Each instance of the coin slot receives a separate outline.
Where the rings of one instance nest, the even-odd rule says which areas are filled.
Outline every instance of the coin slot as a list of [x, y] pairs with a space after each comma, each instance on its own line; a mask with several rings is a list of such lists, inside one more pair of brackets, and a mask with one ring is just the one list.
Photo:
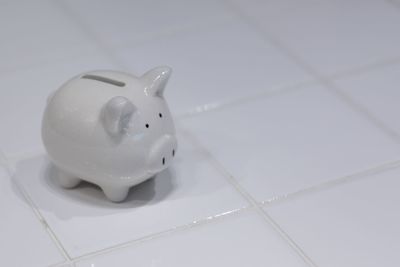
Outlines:
[[115, 80], [105, 77], [96, 75], [88, 74], [81, 77], [83, 79], [87, 79], [94, 80], [110, 84], [116, 86], [120, 87], [124, 87], [125, 85], [125, 83], [120, 81]]

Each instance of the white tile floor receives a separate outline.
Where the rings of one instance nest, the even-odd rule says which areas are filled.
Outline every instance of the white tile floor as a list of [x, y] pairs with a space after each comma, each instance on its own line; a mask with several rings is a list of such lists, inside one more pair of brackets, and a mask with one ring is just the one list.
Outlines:
[[40, 1], [34, 2], [27, 0], [16, 1], [8, 0], [0, 1], [0, 23], [2, 26], [0, 29], [1, 40], [0, 51], [0, 72], [15, 71], [19, 71], [25, 68], [34, 68], [40, 65], [68, 58], [75, 55], [84, 55], [94, 49], [96, 45], [91, 39], [84, 35], [80, 29], [75, 27], [75, 24], [56, 6], [51, 4], [47, 1]]
[[184, 127], [194, 135], [244, 188], [255, 198], [259, 201], [267, 201], [318, 184], [367, 169], [372, 166], [377, 166], [400, 158], [400, 145], [388, 137], [364, 118], [343, 103], [325, 88], [319, 85], [315, 85], [277, 96], [270, 97], [223, 109], [209, 112], [183, 121]]
[[369, 267], [380, 266], [397, 266], [400, 261], [400, 241], [400, 231], [398, 227], [400, 223], [399, 203], [400, 169], [398, 168], [372, 175], [366, 175], [361, 179], [357, 179], [322, 190], [301, 196], [275, 205], [267, 206], [266, 210], [307, 253], [315, 262], [317, 266], [335, 267], [340, 266], [346, 267], [359, 266]]
[[[48, 159], [42, 156], [21, 161], [16, 165], [14, 177], [23, 187], [33, 200], [51, 228], [56, 232], [59, 239], [70, 256], [77, 257], [92, 252], [141, 238], [209, 217], [216, 216], [223, 213], [237, 210], [248, 206], [247, 201], [240, 195], [236, 191], [212, 165], [202, 152], [186, 141], [184, 137], [179, 136], [180, 146], [175, 165], [155, 178], [131, 190], [129, 199], [124, 203], [118, 204], [110, 203], [99, 189], [89, 185], [83, 186], [76, 190], [63, 190], [51, 178], [54, 171], [49, 164]], [[116, 232], [104, 230], [117, 228]]]
[[371, 114], [384, 123], [388, 127], [394, 131], [400, 136], [400, 121], [397, 117], [400, 100], [400, 92], [399, 88], [400, 80], [400, 64], [393, 64], [373, 71], [369, 71], [355, 75], [350, 76], [337, 79], [335, 82], [341, 90], [348, 94], [360, 105], [367, 108], [371, 113]]
[[303, 261], [282, 239], [276, 232], [266, 225], [262, 218], [254, 212], [247, 211], [235, 216], [219, 219], [214, 223], [198, 226], [196, 230], [187, 229], [163, 236], [151, 241], [144, 241], [135, 246], [108, 253], [95, 258], [85, 259], [78, 263], [77, 267], [127, 266], [127, 262], [131, 266], [180, 266], [184, 265], [197, 267], [208, 266], [282, 266], [300, 267], [307, 266]]
[[205, 27], [189, 33], [178, 33], [154, 42], [140, 45], [127, 49], [121, 49], [116, 53], [120, 61], [124, 61], [130, 70], [137, 73], [142, 73], [153, 66], [168, 62], [174, 66], [174, 75], [171, 79], [171, 89], [165, 94], [169, 101], [173, 112], [180, 114], [190, 110], [195, 110], [206, 104], [213, 106], [236, 100], [246, 96], [294, 84], [311, 79], [309, 75], [275, 47], [268, 43], [258, 33], [245, 23], [237, 20], [218, 23], [213, 28]]
[[[400, 57], [400, 36], [398, 26], [400, 22], [399, 11], [393, 5], [382, 0], [352, 0], [348, 1], [336, 0], [321, 0], [312, 5], [310, 0], [305, 1], [303, 5], [293, 3], [297, 1], [287, 0], [274, 2], [292, 3], [294, 8], [286, 8], [280, 12], [278, 11], [273, 14], [266, 16], [263, 8], [259, 8], [258, 4], [244, 13], [252, 19], [281, 43], [318, 72], [327, 75], [349, 70], [384, 60]], [[245, 3], [250, 7], [252, 5]], [[284, 6], [280, 3], [279, 6]]]
[[44, 266], [65, 260], [53, 241], [49, 236], [44, 225], [38, 219], [34, 211], [30, 207], [16, 184], [9, 176], [4, 168], [0, 168], [0, 209], [2, 216], [0, 226], [0, 236], [1, 264], [5, 266]]
[[[86, 1], [62, 0], [33, 2], [0, 0], [1, 37], [0, 52], [0, 208], [3, 218], [0, 222], [0, 266], [7, 266], [239, 266], [288, 266], [337, 267], [400, 266], [400, 229], [399, 189], [400, 169], [400, 125], [397, 119], [400, 97], [400, 0], [340, 0], [287, 0], [153, 1], [139, 2], [118, 0]], [[139, 74], [158, 64], [170, 64], [175, 71], [165, 94], [177, 121], [180, 151], [172, 167], [154, 179], [132, 189], [126, 202], [118, 204], [109, 203], [97, 187], [85, 184], [74, 190], [62, 190], [52, 177], [53, 170], [44, 152], [40, 137], [40, 122], [47, 95], [70, 77], [90, 69], [122, 69]]]
[[167, 35], [176, 31], [186, 31], [204, 25], [211, 25], [216, 22], [225, 20], [233, 17], [233, 13], [220, 1], [207, 0], [199, 1], [172, 0], [168, 1], [157, 0], [136, 2], [137, 3], [127, 0], [114, 1], [106, 0], [90, 0], [86, 1], [72, 0], [61, 0], [60, 5], [67, 10], [76, 20], [95, 34], [104, 45], [111, 47], [123, 47], [133, 45], [137, 43], [159, 38], [160, 36]]

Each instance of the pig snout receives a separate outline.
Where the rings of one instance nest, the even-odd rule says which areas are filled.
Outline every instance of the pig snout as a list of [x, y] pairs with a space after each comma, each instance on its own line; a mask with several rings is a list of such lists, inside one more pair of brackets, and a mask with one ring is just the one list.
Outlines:
[[150, 168], [150, 172], [156, 173], [164, 169], [169, 165], [176, 153], [177, 147], [177, 142], [176, 137], [168, 134], [162, 136], [157, 140], [153, 144], [150, 150], [149, 158]]

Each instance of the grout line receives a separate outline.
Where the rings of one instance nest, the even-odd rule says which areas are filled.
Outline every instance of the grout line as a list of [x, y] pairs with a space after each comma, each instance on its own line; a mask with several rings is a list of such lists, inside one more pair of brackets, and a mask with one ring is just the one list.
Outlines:
[[45, 219], [28, 194], [20, 183], [15, 179], [13, 179], [13, 181], [17, 186], [20, 191], [28, 204], [32, 209], [38, 219], [46, 231], [53, 241], [53, 242], [66, 260], [69, 262], [71, 261], [71, 258], [66, 250], [54, 232], [47, 223]]
[[[198, 106], [192, 109], [176, 115], [177, 118], [185, 118], [194, 116], [207, 111], [220, 109], [248, 102], [264, 95], [272, 95], [279, 94], [280, 90], [284, 91], [298, 87], [314, 83], [321, 82], [320, 75], [316, 74], [312, 67], [307, 66], [307, 71], [314, 77], [318, 77], [317, 80], [302, 81], [294, 84], [281, 86], [273, 89], [269, 92], [263, 92], [231, 100], [232, 101], [217, 103], [211, 103]], [[102, 42], [95, 32], [93, 32], [87, 24], [80, 19], [80, 16], [73, 12], [70, 7], [60, 2], [56, 3], [59, 8], [77, 24], [77, 25], [98, 47], [116, 66], [126, 71], [128, 68], [118, 57], [114, 55], [114, 49], [110, 48]], [[150, 38], [149, 40], [145, 39], [141, 41], [135, 42], [128, 46], [121, 46], [121, 49], [143, 44], [148, 42], [178, 34], [187, 33], [193, 30], [201, 29], [209, 27], [215, 23], [226, 23], [235, 18], [229, 16], [216, 22], [196, 25], [182, 29], [169, 30], [166, 34], [161, 33]], [[259, 32], [263, 37], [267, 37], [267, 41], [273, 43], [278, 49], [282, 50], [283, 46], [273, 38], [267, 36], [264, 29], [245, 14], [241, 10], [228, 0], [223, 0], [222, 2], [227, 6], [238, 19], [241, 19]], [[381, 62], [377, 62], [358, 68], [347, 71], [335, 73], [330, 77], [334, 79], [349, 76], [373, 69], [388, 65], [392, 65], [396, 63], [400, 62], [400, 58]], [[290, 57], [295, 60], [298, 65], [305, 67], [306, 64], [287, 49], [285, 48], [285, 52], [291, 54]]]
[[[100, 255], [106, 254], [118, 250], [128, 247], [132, 245], [137, 245], [143, 242], [149, 241], [166, 235], [194, 228], [201, 225], [213, 223], [223, 218], [234, 216], [255, 208], [253, 203], [249, 202], [247, 198], [244, 198], [248, 205], [240, 208], [214, 215], [208, 217], [193, 221], [187, 224], [181, 225], [165, 230], [132, 240], [109, 247], [85, 254], [79, 256], [72, 259], [73, 262], [77, 262]], [[224, 175], [222, 172], [221, 174], [223, 177]]]
[[[318, 84], [322, 84], [326, 86], [325, 82], [321, 82], [321, 78], [314, 79], [297, 82], [290, 84], [282, 85], [270, 88], [260, 92], [243, 96], [223, 102], [218, 102], [200, 105], [189, 110], [179, 113], [174, 116], [178, 119], [184, 119], [193, 117], [209, 111], [219, 110], [246, 103], [262, 98], [272, 97], [286, 93], [295, 89], [303, 89], [303, 87]], [[334, 80], [338, 80], [344, 78], [351, 77], [367, 73], [376, 70], [378, 70], [400, 64], [400, 58], [394, 58], [392, 59], [379, 61], [353, 69], [337, 72], [331, 75], [324, 77], [324, 79], [329, 81]], [[369, 113], [365, 107], [362, 112], [366, 113]], [[358, 104], [352, 103], [351, 105], [360, 105]], [[348, 98], [347, 94], [343, 93]], [[315, 74], [311, 75], [315, 77]]]
[[332, 74], [327, 75], [326, 78], [330, 80], [336, 80], [349, 77], [356, 76], [367, 73], [372, 71], [379, 70], [396, 65], [400, 64], [400, 57], [393, 57], [395, 58], [384, 59], [369, 63], [365, 65], [341, 71], [338, 71]]
[[312, 67], [305, 62], [288, 48], [284, 45], [271, 33], [266, 31], [262, 25], [261, 25], [255, 20], [234, 3], [229, 0], [224, 0], [226, 6], [232, 10], [232, 12], [236, 13], [239, 19], [240, 19], [245, 23], [251, 28], [253, 29], [270, 44], [274, 46], [279, 50], [283, 52], [295, 63], [302, 68], [312, 76], [319, 80], [320, 77], [316, 73]]
[[[314, 85], [320, 82], [316, 80], [306, 80], [300, 82], [279, 86], [268, 89], [264, 91], [230, 100], [225, 102], [216, 103], [201, 105], [188, 111], [176, 114], [174, 116], [177, 121], [181, 121], [190, 118], [212, 111], [224, 110], [224, 109], [254, 101], [263, 98], [267, 98], [289, 93], [298, 90], [306, 89], [306, 86]], [[46, 154], [45, 150], [41, 149], [37, 149], [26, 152], [23, 152], [9, 155], [3, 157], [14, 163], [23, 160], [42, 155]], [[1, 162], [1, 156], [0, 158], [0, 164]]]
[[7, 157], [6, 157], [5, 153], [1, 150], [0, 151], [0, 166], [3, 166], [6, 171], [8, 176], [11, 177], [12, 177], [13, 173], [14, 173], [13, 169], [10, 164]]
[[60, 58], [60, 59], [44, 61], [39, 63], [35, 63], [20, 67], [12, 69], [2, 70], [0, 72], [0, 77], [10, 75], [21, 72], [31, 71], [40, 68], [45, 68], [59, 64], [71, 62], [71, 60], [78, 59], [78, 58], [87, 57], [89, 58], [97, 55], [92, 51], [88, 52], [86, 51], [84, 52], [78, 52], [71, 55], [67, 58]]
[[[340, 89], [335, 88], [331, 82], [316, 72], [299, 58], [274, 40], [269, 40], [281, 49], [285, 50], [286, 53], [301, 66], [317, 78], [317, 81], [310, 81], [274, 89], [269, 92], [265, 92], [230, 101], [226, 103], [213, 104], [210, 106], [205, 105], [188, 112], [180, 116], [182, 119], [202, 112], [224, 108], [254, 100], [260, 97], [272, 96], [289, 91], [302, 86], [319, 81], [329, 87], [342, 99], [365, 115], [369, 114], [368, 118], [374, 121], [375, 124], [382, 129], [385, 125], [371, 115], [366, 108], [361, 108], [343, 92], [336, 92]], [[158, 233], [94, 252], [89, 253], [78, 257], [72, 260], [54, 233], [48, 225], [28, 194], [19, 183], [15, 181], [18, 187], [37, 216], [59, 249], [68, 261], [56, 265], [59, 266], [113, 251], [122, 248], [150, 240], [165, 235], [197, 226], [207, 224], [221, 218], [226, 218], [253, 208], [251, 206], [196, 221], [186, 225], [180, 226]], [[224, 168], [215, 158], [196, 141], [197, 146], [201, 147], [204, 151], [212, 160], [213, 164], [225, 173], [225, 177], [248, 202], [258, 210], [263, 217], [296, 251], [310, 266], [316, 266], [308, 256], [304, 252], [262, 208], [266, 203], [261, 204], [252, 198]], [[354, 175], [348, 176], [287, 195], [285, 199], [294, 197], [309, 192], [314, 191], [347, 181], [353, 180], [358, 177], [391, 168], [397, 167], [400, 162], [391, 162]], [[123, 63], [119, 61], [107, 47], [102, 44], [94, 33], [67, 8], [63, 11], [78, 22], [81, 29], [84, 29], [85, 33], [93, 39], [98, 47], [114, 62], [116, 66], [126, 69]], [[344, 75], [350, 75], [361, 72], [365, 69], [371, 68], [367, 67], [359, 70], [355, 70], [340, 74], [340, 73], [333, 75], [333, 78]], [[7, 171], [12, 175], [12, 171], [6, 161], [4, 161]], [[379, 65], [377, 64], [370, 67], [374, 68], [386, 65], [386, 64]], [[397, 63], [397, 61], [391, 61], [387, 64]], [[4, 156], [1, 152], [1, 160], [4, 160]]]
[[300, 247], [273, 219], [263, 208], [261, 203], [258, 203], [238, 182], [223, 166], [204, 146], [200, 143], [194, 135], [189, 132], [185, 130], [181, 129], [182, 133], [191, 140], [193, 144], [203, 152], [210, 160], [213, 166], [223, 173], [228, 182], [252, 205], [266, 222], [279, 234], [298, 255], [307, 264], [312, 267], [318, 267], [311, 259]]
[[[52, 267], [63, 266], [66, 264], [71, 264], [81, 260], [104, 254], [136, 244], [140, 244], [142, 242], [147, 241], [169, 234], [199, 226], [213, 222], [222, 218], [233, 216], [254, 208], [251, 204], [245, 207], [240, 208], [196, 220], [184, 225], [177, 226], [157, 233], [148, 235], [140, 238], [122, 243], [106, 248], [92, 252], [73, 258], [69, 255], [64, 247], [50, 227], [28, 194], [20, 183], [15, 178], [13, 180], [21, 192], [26, 201], [32, 209], [37, 217], [61, 252], [66, 259], [65, 262], [55, 264], [49, 266]], [[0, 166], [2, 162], [6, 168], [7, 166], [7, 172], [11, 178], [15, 170], [11, 166], [11, 164], [7, 164], [7, 158], [0, 150]], [[23, 156], [12, 159], [16, 162], [24, 158]], [[36, 154], [40, 154], [43, 152], [38, 152], [28, 156], [29, 157]]]
[[370, 121], [374, 125], [383, 132], [391, 139], [396, 143], [400, 144], [400, 135], [394, 130], [389, 126], [378, 118], [367, 108], [358, 102], [353, 98], [337, 87], [334, 83], [327, 79], [321, 78], [323, 83], [336, 97], [340, 99], [353, 109], [353, 110]]
[[267, 200], [260, 202], [265, 207], [271, 206], [278, 203], [290, 200], [309, 194], [332, 188], [333, 187], [348, 183], [362, 179], [378, 174], [386, 172], [400, 167], [400, 160], [396, 160], [379, 165], [357, 172], [341, 177], [333, 179], [328, 181], [313, 185], [309, 187], [283, 195], [274, 197]]
[[[349, 96], [335, 87], [333, 83], [328, 78], [321, 74], [305, 61], [284, 45], [270, 33], [269, 33], [255, 21], [244, 13], [232, 3], [225, 1], [238, 15], [245, 22], [249, 24], [249, 26], [258, 31], [261, 36], [262, 36], [273, 45], [286, 54], [295, 63], [302, 68], [323, 85], [353, 109], [368, 119], [373, 124], [398, 143], [399, 142], [397, 133], [394, 132], [365, 108], [361, 106], [357, 103]], [[233, 186], [237, 188], [238, 192], [242, 194], [254, 204], [261, 213], [266, 221], [276, 230], [303, 259], [308, 264], [311, 266], [317, 266], [279, 225], [270, 217], [266, 211], [262, 209], [262, 205], [257, 203], [237, 182], [231, 174], [226, 171], [226, 176]], [[210, 158], [215, 159], [215, 164], [219, 165], [223, 170], [223, 166], [214, 158], [212, 154], [206, 151]], [[200, 148], [206, 149], [196, 140], [194, 140]], [[374, 64], [369, 68], [379, 67], [381, 64]], [[323, 188], [323, 186], [317, 186], [315, 189]], [[340, 74], [343, 75], [347, 75], [352, 72]], [[304, 190], [303, 193], [306, 193], [311, 190]], [[326, 186], [335, 184], [334, 181]], [[360, 67], [360, 71], [364, 70]], [[354, 69], [353, 72], [358, 73]], [[393, 60], [393, 63], [397, 61]], [[382, 65], [386, 65], [384, 62]], [[387, 64], [392, 63], [391, 61]]]
[[[52, 267], [63, 266], [66, 264], [73, 264], [78, 261], [107, 253], [130, 246], [130, 245], [139, 244], [146, 241], [153, 240], [153, 239], [180, 231], [189, 229], [206, 224], [208, 224], [220, 219], [233, 216], [254, 208], [252, 205], [236, 209], [199, 219], [186, 224], [177, 226], [157, 233], [148, 235], [140, 238], [122, 243], [106, 248], [84, 254], [74, 258], [70, 256], [54, 232], [48, 224], [38, 208], [20, 183], [16, 179], [11, 179], [15, 184], [28, 204], [59, 250], [66, 260], [65, 262], [55, 264], [49, 266]], [[0, 166], [3, 165], [6, 169], [8, 175], [12, 178], [14, 173], [14, 171], [5, 154], [0, 151]]]
[[161, 40], [168, 39], [173, 37], [186, 35], [200, 30], [204, 30], [211, 29], [216, 26], [228, 24], [236, 18], [231, 16], [227, 16], [216, 20], [212, 20], [200, 23], [196, 23], [191, 25], [186, 25], [179, 27], [175, 27], [167, 29], [163, 32], [160, 32], [149, 35], [146, 36], [133, 41], [127, 41], [125, 44], [115, 45], [109, 50], [114, 51], [125, 50], [145, 45], [148, 43], [156, 42]]
[[53, 231], [47, 223], [45, 219], [30, 197], [29, 195], [17, 179], [13, 178], [14, 176], [14, 170], [6, 157], [1, 150], [0, 152], [0, 159], [2, 163], [6, 169], [8, 175], [12, 182], [14, 183], [26, 202], [33, 212], [53, 242], [56, 246], [63, 257], [70, 263], [71, 258]]
[[55, 7], [56, 7], [65, 15], [70, 18], [71, 23], [75, 23], [78, 29], [80, 29], [84, 35], [91, 40], [98, 49], [117, 67], [123, 70], [127, 70], [128, 69], [126, 65], [116, 57], [114, 55], [95, 33], [90, 28], [68, 5], [63, 3], [60, 1], [52, 1]]
[[253, 209], [253, 206], [248, 206], [237, 209], [221, 213], [221, 214], [211, 216], [194, 221], [187, 224], [178, 226], [152, 234], [133, 240], [129, 241], [93, 252], [90, 252], [86, 254], [73, 258], [73, 262], [77, 262], [97, 256], [105, 254], [131, 246], [140, 244], [144, 242], [150, 241], [158, 238], [179, 232], [188, 230], [193, 228], [198, 227], [212, 223], [223, 219], [227, 219]]
[[297, 90], [303, 89], [307, 86], [316, 84], [319, 82], [316, 80], [306, 80], [290, 84], [273, 87], [257, 93], [251, 94], [245, 96], [232, 99], [225, 101], [201, 105], [194, 108], [185, 112], [178, 114], [175, 116], [178, 120], [182, 120], [196, 116], [206, 112], [220, 110], [243, 104], [263, 98], [273, 97], [274, 96], [283, 94]]
[[[244, 22], [248, 23], [249, 26], [258, 31], [261, 36], [262, 36], [273, 45], [284, 53], [295, 63], [318, 81], [355, 111], [370, 121], [374, 125], [385, 133], [389, 137], [397, 143], [400, 143], [400, 136], [384, 123], [372, 114], [369, 110], [358, 103], [351, 97], [347, 94], [335, 86], [335, 84], [331, 81], [329, 76], [325, 76], [316, 70], [304, 60], [293, 52], [292, 50], [282, 43], [271, 33], [265, 29], [254, 19], [243, 12], [243, 11], [228, 0], [225, 0], [228, 6], [232, 8]], [[394, 59], [385, 64], [382, 65], [394, 64], [389, 62], [394, 62], [398, 59]], [[344, 71], [341, 75], [347, 75]], [[375, 63], [375, 65], [379, 65], [379, 63]], [[337, 78], [340, 75], [336, 75]], [[373, 67], [374, 64], [370, 65]]]
[[133, 47], [143, 45], [147, 43], [152, 42], [172, 36], [179, 34], [186, 34], [196, 30], [205, 28], [206, 29], [211, 28], [217, 24], [226, 23], [232, 20], [233, 16], [228, 15], [222, 18], [214, 17], [219, 19], [218, 20], [212, 21], [208, 21], [204, 23], [196, 23], [191, 25], [187, 25], [180, 27], [170, 28], [163, 32], [155, 33], [143, 38], [136, 41], [129, 42], [126, 44], [114, 47], [115, 48], [110, 47], [105, 43], [101, 39], [91, 28], [88, 24], [83, 21], [79, 15], [70, 8], [67, 4], [61, 3], [61, 1], [56, 1], [55, 4], [64, 14], [71, 18], [72, 22], [76, 24], [88, 38], [90, 38], [99, 49], [118, 67], [125, 71], [129, 70], [128, 66], [117, 56], [114, 53], [115, 50], [132, 48]]

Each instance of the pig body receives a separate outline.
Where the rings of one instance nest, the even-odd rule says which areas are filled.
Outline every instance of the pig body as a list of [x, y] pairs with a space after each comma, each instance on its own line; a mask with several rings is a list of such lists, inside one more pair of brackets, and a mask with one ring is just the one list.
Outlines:
[[128, 194], [129, 188], [150, 178], [169, 166], [176, 152], [177, 146], [174, 124], [166, 102], [163, 96], [163, 92], [171, 72], [169, 67], [157, 67], [140, 77], [136, 77], [125, 73], [110, 71], [96, 71], [82, 74], [70, 80], [49, 97], [42, 121], [42, 139], [51, 161], [58, 167], [58, 178], [61, 185], [67, 188], [75, 187], [82, 179], [99, 185], [109, 199], [116, 202], [124, 200]]

